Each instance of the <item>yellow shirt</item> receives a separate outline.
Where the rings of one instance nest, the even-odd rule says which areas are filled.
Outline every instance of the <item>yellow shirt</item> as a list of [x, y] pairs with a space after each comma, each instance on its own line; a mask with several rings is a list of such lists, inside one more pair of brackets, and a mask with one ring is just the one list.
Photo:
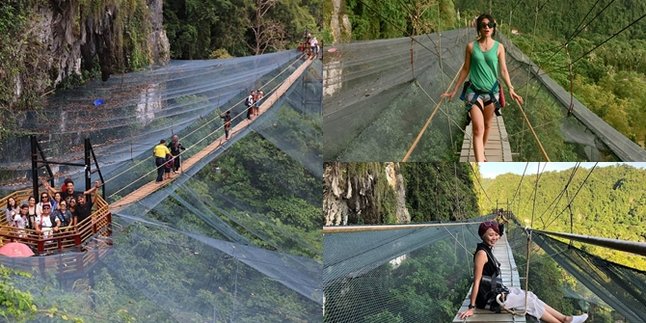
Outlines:
[[159, 144], [154, 147], [154, 156], [158, 158], [165, 158], [167, 154], [171, 154], [170, 149], [164, 144]]

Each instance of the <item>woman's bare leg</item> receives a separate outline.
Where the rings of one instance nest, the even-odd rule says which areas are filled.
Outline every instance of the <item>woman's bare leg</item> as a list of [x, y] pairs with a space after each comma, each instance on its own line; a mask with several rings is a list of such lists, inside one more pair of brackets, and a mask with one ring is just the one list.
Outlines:
[[495, 107], [493, 103], [492, 103], [484, 107], [484, 128], [483, 143], [483, 147], [486, 147], [486, 144], [488, 139], [489, 131], [492, 125], [494, 119], [495, 111]]
[[553, 316], [549, 311], [548, 312], [546, 307], [546, 310], [543, 315], [543, 316], [540, 317], [541, 321], [547, 322], [550, 323], [561, 323], [562, 321]]
[[561, 322], [570, 322], [572, 318], [565, 315], [561, 313], [555, 309], [550, 306], [546, 304], [544, 304], [545, 312], [549, 313], [552, 316]]
[[[483, 114], [478, 105], [474, 104], [469, 111], [472, 122], [472, 138], [474, 151], [474, 155], [476, 162], [480, 162], [484, 161], [484, 147], [483, 143], [484, 129], [485, 127], [484, 122], [484, 118]], [[480, 98], [479, 100], [481, 102]]]

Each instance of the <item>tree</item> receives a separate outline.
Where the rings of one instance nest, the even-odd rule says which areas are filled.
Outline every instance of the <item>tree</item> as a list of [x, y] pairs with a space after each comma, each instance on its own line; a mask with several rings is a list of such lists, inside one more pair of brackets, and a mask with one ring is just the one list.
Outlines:
[[285, 37], [285, 26], [280, 22], [270, 17], [269, 13], [277, 4], [279, 0], [255, 0], [253, 19], [253, 24], [251, 27], [251, 31], [254, 37], [253, 42], [248, 44], [249, 48], [257, 55], [263, 54], [268, 48], [277, 49], [281, 48], [286, 44]]

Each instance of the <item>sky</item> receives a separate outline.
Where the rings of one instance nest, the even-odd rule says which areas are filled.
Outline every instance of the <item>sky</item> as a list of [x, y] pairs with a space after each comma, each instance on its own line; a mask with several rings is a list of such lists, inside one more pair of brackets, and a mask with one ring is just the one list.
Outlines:
[[[554, 162], [544, 163], [531, 162], [527, 163], [523, 162], [489, 162], [478, 164], [482, 178], [494, 178], [499, 175], [509, 173], [520, 175], [522, 175], [526, 165], [527, 165], [527, 174], [537, 174], [537, 167], [540, 163], [540, 171], [560, 171], [573, 168], [576, 164], [575, 162]], [[617, 163], [613, 162], [608, 162], [606, 163], [598, 163], [597, 167], [605, 167], [620, 164], [629, 164], [637, 168], [646, 169], [646, 162]], [[581, 163], [581, 167], [588, 169], [592, 168], [596, 164], [593, 162], [586, 162]]]

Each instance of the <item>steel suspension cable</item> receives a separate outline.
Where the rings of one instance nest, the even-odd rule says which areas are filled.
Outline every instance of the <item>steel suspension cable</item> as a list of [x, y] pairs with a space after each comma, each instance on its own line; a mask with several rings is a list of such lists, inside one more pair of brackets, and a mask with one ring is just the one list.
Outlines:
[[564, 193], [567, 193], [567, 190], [573, 179], [580, 165], [580, 162], [577, 162], [571, 174], [563, 189], [560, 192], [553, 200], [548, 206], [545, 210], [540, 216], [541, 220], [541, 222], [543, 222], [543, 229], [545, 229], [545, 222], [548, 222], [550, 219], [552, 214], [549, 214], [548, 220], [547, 221], [542, 221], [543, 217], [552, 207], [555, 208], [558, 204], [563, 196]]
[[598, 163], [597, 161], [595, 164], [587, 175], [582, 183], [579, 187], [572, 199], [568, 201], [568, 205], [549, 223], [546, 227], [549, 227], [565, 210], [569, 208], [574, 201], [574, 200], [578, 195], [582, 188], [585, 184], [588, 179], [591, 175], [594, 170], [597, 167]]

